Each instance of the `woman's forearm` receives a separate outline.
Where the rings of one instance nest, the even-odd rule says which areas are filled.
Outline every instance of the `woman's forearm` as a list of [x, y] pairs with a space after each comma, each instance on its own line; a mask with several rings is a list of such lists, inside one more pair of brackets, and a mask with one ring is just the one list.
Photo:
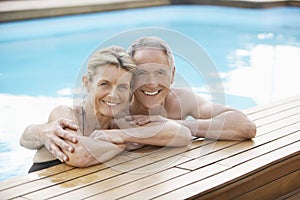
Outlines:
[[184, 126], [180, 125], [177, 123], [171, 121], [162, 122], [152, 123], [148, 125], [140, 127], [118, 130], [122, 132], [125, 141], [128, 142], [143, 144], [149, 145], [162, 146], [185, 146], [191, 143], [191, 133], [189, 129]]
[[44, 146], [44, 145], [39, 139], [39, 135], [45, 128], [45, 124], [35, 124], [27, 127], [23, 133], [19, 141], [20, 145], [28, 149], [30, 149], [35, 150], [40, 148]]
[[102, 163], [109, 160], [122, 152], [125, 148], [125, 144], [116, 145], [108, 142], [96, 140], [90, 137], [80, 136], [77, 143], [76, 144], [70, 143], [74, 148], [75, 149], [73, 153], [64, 150], [64, 153], [68, 156], [69, 160], [65, 162], [69, 165], [77, 167], [87, 167], [98, 164]]

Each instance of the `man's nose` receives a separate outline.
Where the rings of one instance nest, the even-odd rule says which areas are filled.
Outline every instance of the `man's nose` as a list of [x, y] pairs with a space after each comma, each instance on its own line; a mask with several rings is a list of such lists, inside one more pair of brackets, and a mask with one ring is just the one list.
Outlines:
[[152, 73], [151, 72], [148, 76], [147, 85], [151, 87], [157, 87], [158, 85], [158, 81], [156, 76]]

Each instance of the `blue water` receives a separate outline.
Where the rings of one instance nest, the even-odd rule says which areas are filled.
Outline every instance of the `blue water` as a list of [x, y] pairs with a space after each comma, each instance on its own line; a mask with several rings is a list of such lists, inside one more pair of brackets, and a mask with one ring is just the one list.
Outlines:
[[[212, 61], [222, 80], [226, 98], [226, 104], [243, 110], [250, 107], [293, 95], [300, 94], [296, 67], [300, 65], [300, 8], [286, 7], [267, 9], [246, 9], [225, 7], [203, 6], [194, 6], [168, 6], [116, 11], [60, 17], [4, 23], [0, 23], [0, 94], [6, 94], [5, 102], [0, 102], [0, 121], [8, 121], [13, 124], [1, 123], [0, 132], [0, 147], [1, 163], [0, 180], [4, 180], [10, 177], [26, 173], [24, 162], [31, 163], [28, 157], [22, 158], [19, 153], [26, 151], [20, 148], [17, 141], [25, 125], [18, 129], [13, 129], [25, 120], [18, 115], [23, 116], [25, 111], [17, 107], [15, 109], [13, 102], [18, 102], [21, 108], [24, 96], [31, 97], [71, 98], [72, 96], [69, 91], [73, 88], [80, 68], [87, 57], [98, 45], [123, 32], [138, 28], [151, 27], [159, 27], [174, 30], [196, 42], [205, 50]], [[201, 92], [206, 86], [205, 78], [196, 76], [187, 65], [185, 61], [176, 56], [177, 75], [181, 75]], [[10, 170], [6, 170], [12, 163], [16, 166]], [[124, 44], [128, 44], [132, 41], [124, 41]], [[33, 99], [23, 102], [35, 102]], [[6, 163], [7, 159], [14, 160]], [[44, 101], [38, 101], [42, 105]], [[44, 113], [46, 119], [48, 113]]]

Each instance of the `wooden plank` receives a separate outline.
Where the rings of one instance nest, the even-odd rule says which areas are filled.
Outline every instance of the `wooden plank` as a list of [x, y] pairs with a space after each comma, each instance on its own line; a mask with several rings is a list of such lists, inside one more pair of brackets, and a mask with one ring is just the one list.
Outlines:
[[[129, 172], [135, 169], [140, 168], [144, 166], [147, 166], [153, 162], [167, 158], [171, 156], [175, 161], [182, 156], [181, 155], [188, 147], [176, 148], [164, 148], [160, 148], [159, 153], [145, 154], [148, 156], [143, 156], [139, 158], [135, 159], [130, 158], [121, 163], [117, 165], [113, 165], [105, 164], [99, 165], [106, 170], [98, 171], [94, 171], [96, 170], [91, 171], [90, 168], [82, 169], [78, 169], [82, 174], [78, 176], [79, 173], [72, 172], [73, 176], [72, 175], [72, 180], [69, 178], [65, 179], [65, 181], [56, 181], [56, 184], [49, 185], [43, 184], [48, 187], [41, 187], [37, 190], [32, 191], [27, 195], [23, 195], [27, 198], [35, 198], [40, 196], [47, 197], [57, 196], [57, 195], [92, 184], [97, 182], [105, 177], [109, 178], [106, 171], [110, 170], [105, 168], [110, 167], [115, 171], [119, 172], [112, 175], [111, 177], [119, 175], [125, 172]], [[164, 168], [168, 168], [168, 164], [171, 162], [169, 161], [165, 163]], [[82, 181], [83, 175], [84, 177], [86, 181]], [[62, 177], [55, 177], [56, 179], [60, 179]], [[143, 171], [143, 173], [149, 172], [151, 171]], [[82, 172], [83, 170], [87, 170], [87, 172]], [[69, 180], [68, 182], [64, 182], [67, 180]], [[179, 157], [177, 159], [176, 155]], [[73, 175], [77, 174], [76, 176]]]
[[287, 103], [289, 104], [284, 104], [274, 107], [269, 108], [262, 111], [259, 111], [255, 113], [249, 114], [246, 115], [252, 120], [257, 120], [262, 119], [268, 116], [274, 115], [279, 113], [282, 112], [295, 109], [295, 108], [300, 106], [300, 100], [296, 101]]
[[[102, 170], [106, 166], [102, 165], [99, 165], [88, 168], [80, 169], [81, 168], [76, 168], [72, 170], [67, 171], [63, 173], [61, 173], [41, 179], [37, 179], [37, 180], [22, 184], [23, 185], [18, 185], [14, 187], [1, 191], [1, 195], [7, 199], [17, 197], [22, 195], [43, 189], [43, 188], [47, 188], [54, 185], [65, 182], [68, 180], [73, 179], [76, 177], [81, 177], [85, 175], [94, 171]], [[47, 173], [47, 170], [41, 170], [44, 171], [40, 173]]]
[[[270, 143], [272, 141], [279, 140], [277, 141], [282, 141], [281, 137], [289, 136], [293, 131], [294, 131], [298, 129], [299, 130], [300, 123], [299, 123], [292, 126], [289, 126], [282, 129], [280, 129], [270, 133], [271, 134], [264, 135], [258, 138], [254, 138], [253, 140], [245, 141], [239, 143], [235, 145], [229, 146], [225, 149], [221, 149], [221, 151], [216, 151], [206, 155], [202, 155], [201, 157], [195, 157], [195, 159], [191, 160], [180, 165], [177, 166], [184, 169], [194, 170], [196, 169], [204, 166], [230, 157], [251, 149], [255, 149], [260, 146], [266, 144]], [[197, 156], [197, 151], [193, 149], [195, 156]], [[217, 143], [222, 146], [223, 141], [221, 141]], [[292, 138], [293, 141], [296, 138]], [[226, 146], [226, 144], [228, 143], [224, 142]], [[290, 136], [288, 139], [289, 140]], [[286, 144], [281, 144], [284, 145]], [[269, 146], [271, 145], [266, 145]]]
[[[147, 173], [130, 173], [122, 174], [122, 176], [114, 177], [110, 179], [99, 182], [89, 186], [90, 187], [85, 187], [74, 191], [70, 193], [63, 194], [55, 198], [50, 199], [81, 199], [89, 197], [95, 194], [103, 193], [100, 198], [103, 199], [115, 199], [119, 196], [127, 193], [132, 190], [130, 183], [135, 183], [136, 190], [140, 190], [149, 185], [153, 185], [175, 177], [179, 176], [188, 172], [188, 171], [180, 169], [175, 168], [171, 168], [166, 170], [158, 172], [152, 172], [151, 174]], [[149, 177], [151, 182], [143, 182], [143, 177]], [[115, 188], [119, 188], [116, 192]], [[97, 197], [91, 197], [94, 198], [99, 198]]]
[[[255, 119], [259, 119], [263, 117], [264, 116], [268, 116], [273, 114], [271, 113], [276, 113], [282, 111], [293, 109], [295, 107], [299, 106], [300, 102], [300, 98], [293, 101], [291, 101], [277, 105], [270, 107], [268, 107], [262, 110], [258, 110], [255, 112], [251, 113], [243, 112], [249, 117]], [[254, 108], [256, 108], [255, 106]]]
[[299, 170], [300, 162], [300, 154], [295, 156], [266, 168], [254, 174], [244, 178], [240, 180], [227, 185], [227, 186], [214, 191], [206, 194], [208, 195], [201, 196], [201, 199], [212, 199], [217, 200], [230, 199], [234, 199], [250, 191], [252, 191], [260, 187], [268, 184], [281, 177], [283, 177], [295, 171]]
[[274, 123], [283, 119], [286, 117], [296, 116], [300, 114], [300, 106], [296, 106], [291, 109], [285, 110], [277, 113], [273, 113], [272, 115], [265, 116], [262, 118], [254, 120], [257, 126], [259, 127], [265, 125], [269, 123]]
[[51, 176], [61, 173], [63, 173], [74, 168], [75, 167], [73, 167], [63, 164], [55, 166], [54, 166], [46, 170], [42, 170], [18, 177], [14, 177], [10, 179], [3, 181], [0, 184], [0, 192], [5, 189], [6, 189], [20, 185], [24, 184], [41, 179]]
[[114, 177], [122, 173], [124, 173], [111, 168], [107, 168], [105, 169], [95, 173], [87, 174], [81, 177], [63, 182], [62, 183], [53, 185], [46, 188], [40, 189], [36, 191], [31, 192], [30, 194], [24, 195], [25, 198], [32, 199], [39, 199], [41, 196], [45, 199], [76, 189], [77, 189], [83, 186], [90, 185], [90, 184], [100, 180], [104, 180], [109, 178]]
[[[120, 171], [124, 172], [125, 168], [128, 171], [145, 166], [149, 167], [149, 163], [153, 162], [157, 159], [165, 159], [171, 156], [171, 159], [168, 159], [164, 162], [167, 164], [174, 162], [174, 160], [178, 160], [178, 158], [182, 157], [182, 153], [187, 149], [187, 147], [179, 148], [166, 148], [150, 147], [143, 150], [137, 151], [139, 156], [127, 156], [131, 154], [136, 154], [136, 152], [125, 152], [126, 157], [122, 157], [122, 161], [120, 161], [119, 156], [108, 162], [104, 164], [107, 167], [119, 168]], [[92, 181], [86, 183], [72, 188], [65, 188], [60, 185], [65, 185], [64, 182], [57, 181], [57, 184], [49, 185], [46, 187], [40, 188], [39, 190], [31, 191], [32, 194], [25, 196], [29, 198], [36, 197], [40, 195], [45, 196], [49, 195], [52, 196], [58, 195], [72, 190], [80, 188], [98, 181], [91, 178]], [[77, 180], [77, 178], [81, 179], [82, 174], [81, 176], [73, 176], [71, 181], [68, 182], [69, 185], [73, 184], [76, 185], [76, 182], [81, 182]], [[161, 151], [159, 156], [153, 154], [152, 156], [153, 152], [150, 153], [147, 151], [152, 149]], [[188, 148], [194, 148], [202, 144], [201, 139], [196, 141], [197, 145], [193, 144]], [[90, 174], [90, 176], [99, 176], [99, 174], [104, 172], [97, 172], [97, 175]], [[71, 179], [69, 178], [65, 178], [65, 182]], [[78, 173], [72, 172], [74, 175]], [[136, 160], [137, 158], [143, 160]], [[51, 186], [54, 189], [50, 189]], [[53, 192], [47, 192], [51, 190]], [[165, 164], [165, 169], [167, 166]], [[91, 171], [88, 172], [92, 173]], [[55, 178], [58, 179], [58, 177]]]
[[[296, 115], [289, 116], [284, 115], [280, 121], [277, 121], [273, 123], [268, 123], [268, 125], [258, 127], [257, 132], [257, 136], [252, 140], [257, 142], [258, 138], [263, 138], [261, 139], [266, 140], [266, 137], [277, 139], [273, 137], [282, 137], [282, 134], [286, 134], [285, 131], [286, 131], [286, 127], [290, 126], [294, 127], [297, 122], [299, 122], [299, 117]], [[218, 143], [214, 142], [205, 147], [206, 149], [202, 150], [197, 149], [199, 148], [188, 150], [184, 155], [185, 156], [192, 158], [196, 158], [201, 156], [204, 155], [204, 152], [220, 150], [240, 143], [244, 141], [225, 141], [227, 142]], [[270, 136], [265, 136], [263, 135], [267, 134]], [[284, 132], [280, 131], [283, 129]], [[206, 142], [207, 140], [203, 141]]]
[[300, 170], [298, 170], [294, 172], [274, 181], [255, 190], [245, 194], [235, 199], [237, 199], [237, 200], [258, 199], [275, 199], [292, 191], [300, 187]]
[[272, 151], [276, 151], [278, 149], [283, 147], [294, 143], [298, 141], [300, 141], [300, 131], [299, 131], [284, 137], [273, 141], [249, 150], [248, 151], [242, 152], [229, 158], [225, 160], [219, 161], [219, 163], [225, 165], [230, 166], [234, 166], [240, 164], [258, 156], [268, 153]]
[[257, 128], [257, 133], [256, 137], [258, 137], [265, 134], [270, 133], [270, 132], [278, 130], [282, 128], [290, 126], [299, 122], [299, 115], [293, 115], [280, 120], [273, 123], [269, 123], [264, 125]]
[[[128, 189], [127, 193], [130, 193], [129, 199], [144, 199], [145, 197], [148, 199], [152, 198], [153, 196], [159, 192], [163, 192], [167, 190], [174, 189], [180, 186], [181, 185], [188, 184], [190, 183], [190, 179], [194, 179], [192, 178], [197, 177], [200, 179], [212, 175], [221, 171], [222, 171], [227, 168], [226, 166], [222, 166], [217, 164], [213, 164], [205, 168], [192, 172], [186, 174], [159, 184], [152, 187], [144, 188], [141, 190], [138, 189], [143, 186], [139, 183], [133, 182], [127, 185], [129, 186], [126, 186], [133, 189]], [[123, 188], [117, 187], [113, 192], [109, 191], [104, 194], [100, 194], [93, 196], [87, 199], [102, 199], [103, 195], [107, 196], [112, 195], [115, 193], [121, 194], [121, 191], [123, 191]], [[146, 178], [142, 181], [147, 184], [151, 185], [151, 181], [147, 178]], [[128, 198], [124, 197], [122, 197], [126, 199]], [[167, 183], [169, 184], [164, 184]]]
[[300, 198], [300, 187], [295, 190], [289, 193], [284, 195], [277, 199], [278, 200], [299, 200]]
[[[161, 181], [167, 178], [170, 178], [178, 176], [187, 172], [184, 170], [173, 168], [171, 168], [164, 171], [147, 174], [147, 173], [140, 174], [138, 173], [129, 173], [123, 174], [119, 176], [113, 177], [109, 179], [97, 182], [87, 187], [79, 188], [81, 189], [74, 190], [68, 193], [62, 194], [56, 197], [50, 199], [81, 199], [86, 198], [94, 194], [96, 194], [107, 191], [112, 190], [117, 187], [122, 187], [127, 185], [128, 183], [135, 182], [144, 177], [151, 176], [152, 176]], [[113, 197], [109, 198], [110, 199]]]
[[[300, 149], [300, 141], [290, 145], [269, 153], [256, 158], [250, 160], [242, 164], [222, 171], [222, 173], [216, 173], [215, 175], [208, 177], [204, 179], [199, 179], [196, 183], [194, 177], [192, 182], [191, 180], [189, 184], [183, 185], [179, 185], [175, 188], [170, 185], [171, 182], [166, 182], [161, 187], [165, 188], [172, 187], [172, 189], [168, 190], [160, 190], [156, 187], [157, 191], [152, 190], [153, 188], [148, 188], [154, 193], [149, 197], [160, 199], [184, 199], [194, 197], [199, 197], [206, 194], [227, 186], [232, 183], [237, 183], [245, 178], [256, 174], [260, 171], [278, 163], [289, 158], [299, 155]], [[134, 199], [130, 197], [142, 197], [144, 191], [135, 194], [132, 196], [125, 197], [128, 199]]]
[[259, 112], [272, 108], [277, 107], [283, 104], [289, 104], [290, 102], [294, 102], [299, 100], [300, 99], [300, 95], [295, 95], [297, 96], [294, 96], [280, 100], [271, 102], [266, 104], [258, 105], [254, 107], [244, 110], [244, 112], [248, 115], [250, 115], [254, 113]]

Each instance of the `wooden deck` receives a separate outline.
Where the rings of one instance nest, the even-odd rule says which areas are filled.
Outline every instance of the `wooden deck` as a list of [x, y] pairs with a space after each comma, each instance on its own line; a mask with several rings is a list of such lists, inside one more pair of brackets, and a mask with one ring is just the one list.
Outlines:
[[84, 199], [172, 199], [246, 199], [299, 199], [300, 193], [300, 95], [283, 101], [273, 103], [266, 106], [259, 106], [245, 111], [249, 117], [255, 121], [258, 127], [257, 137], [250, 141], [223, 141], [195, 140], [189, 148], [160, 148], [148, 147], [132, 153], [126, 152], [107, 163], [87, 168], [74, 168], [63, 164], [44, 170], [23, 176], [14, 178], [0, 183], [0, 199]]

